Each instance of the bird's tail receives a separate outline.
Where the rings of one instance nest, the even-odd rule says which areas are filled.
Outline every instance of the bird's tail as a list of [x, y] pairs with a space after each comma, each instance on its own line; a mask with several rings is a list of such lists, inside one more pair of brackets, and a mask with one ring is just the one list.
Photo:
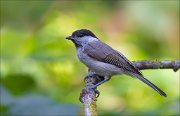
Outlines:
[[145, 83], [156, 91], [161, 95], [165, 97], [167, 97], [166, 93], [165, 93], [155, 85], [145, 78], [144, 79], [143, 75], [136, 74], [134, 75], [133, 73], [133, 76], [137, 77], [137, 78]]

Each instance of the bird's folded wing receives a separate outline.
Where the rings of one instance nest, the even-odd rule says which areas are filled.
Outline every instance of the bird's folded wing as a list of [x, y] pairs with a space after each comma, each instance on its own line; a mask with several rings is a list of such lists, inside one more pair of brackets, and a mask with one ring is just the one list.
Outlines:
[[85, 53], [87, 53], [87, 55], [97, 60], [102, 62], [111, 64], [130, 72], [140, 74], [141, 76], [141, 74], [133, 65], [128, 59], [119, 52], [113, 49], [109, 46], [100, 41], [96, 41], [94, 42], [88, 43], [84, 48]]

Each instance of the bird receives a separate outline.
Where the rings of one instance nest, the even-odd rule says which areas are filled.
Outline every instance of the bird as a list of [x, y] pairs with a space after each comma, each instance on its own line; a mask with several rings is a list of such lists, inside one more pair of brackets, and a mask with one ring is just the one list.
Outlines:
[[159, 88], [143, 76], [139, 69], [135, 67], [133, 63], [126, 58], [123, 54], [118, 51], [114, 49], [110, 46], [103, 42], [98, 38], [96, 36], [93, 32], [87, 29], [80, 29], [75, 31], [71, 34], [72, 35], [66, 37], [67, 40], [71, 40], [74, 44], [76, 48], [77, 54], [77, 56], [80, 61], [81, 62], [88, 67], [91, 72], [95, 72], [93, 73], [89, 73], [89, 76], [95, 74], [96, 74], [105, 78], [101, 81], [94, 85], [91, 85], [90, 89], [91, 88], [95, 88], [105, 82], [109, 80], [112, 76], [117, 75], [125, 74], [138, 79], [140, 80], [152, 88], [156, 91], [162, 96], [167, 97], [166, 93], [165, 93]]

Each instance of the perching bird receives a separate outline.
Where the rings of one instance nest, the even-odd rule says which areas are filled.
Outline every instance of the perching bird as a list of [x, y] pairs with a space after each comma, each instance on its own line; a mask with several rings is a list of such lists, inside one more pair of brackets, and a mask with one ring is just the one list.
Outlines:
[[99, 40], [90, 30], [84, 29], [80, 29], [82, 30], [77, 30], [73, 32], [71, 36], [66, 37], [66, 39], [71, 40], [75, 45], [77, 51], [77, 55], [80, 61], [84, 64], [92, 71], [99, 75], [104, 77], [104, 80], [100, 82], [95, 85], [92, 85], [91, 88], [95, 88], [101, 84], [109, 80], [113, 75], [117, 75], [124, 74], [137, 78], [151, 87], [161, 95], [166, 97], [166, 94], [156, 86], [148, 80], [145, 78], [143, 76], [138, 69], [134, 66], [132, 62], [131, 62], [122, 54], [116, 50], [115, 50], [108, 45]]

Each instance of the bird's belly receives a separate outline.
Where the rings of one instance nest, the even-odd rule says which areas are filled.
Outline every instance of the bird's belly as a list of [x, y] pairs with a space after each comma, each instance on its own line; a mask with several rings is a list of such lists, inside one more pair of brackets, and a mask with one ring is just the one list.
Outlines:
[[86, 65], [93, 71], [102, 76], [110, 76], [118, 74], [122, 73], [121, 72], [120, 68], [117, 68], [117, 67], [110, 64], [105, 63], [97, 61], [89, 64], [87, 63]]
[[122, 74], [123, 73], [122, 69], [117, 67], [113, 65], [98, 61], [92, 58], [85, 54], [80, 54], [82, 55], [78, 55], [78, 57], [82, 63], [86, 65], [90, 70], [96, 72], [96, 74], [103, 76], [110, 76], [118, 74]]

